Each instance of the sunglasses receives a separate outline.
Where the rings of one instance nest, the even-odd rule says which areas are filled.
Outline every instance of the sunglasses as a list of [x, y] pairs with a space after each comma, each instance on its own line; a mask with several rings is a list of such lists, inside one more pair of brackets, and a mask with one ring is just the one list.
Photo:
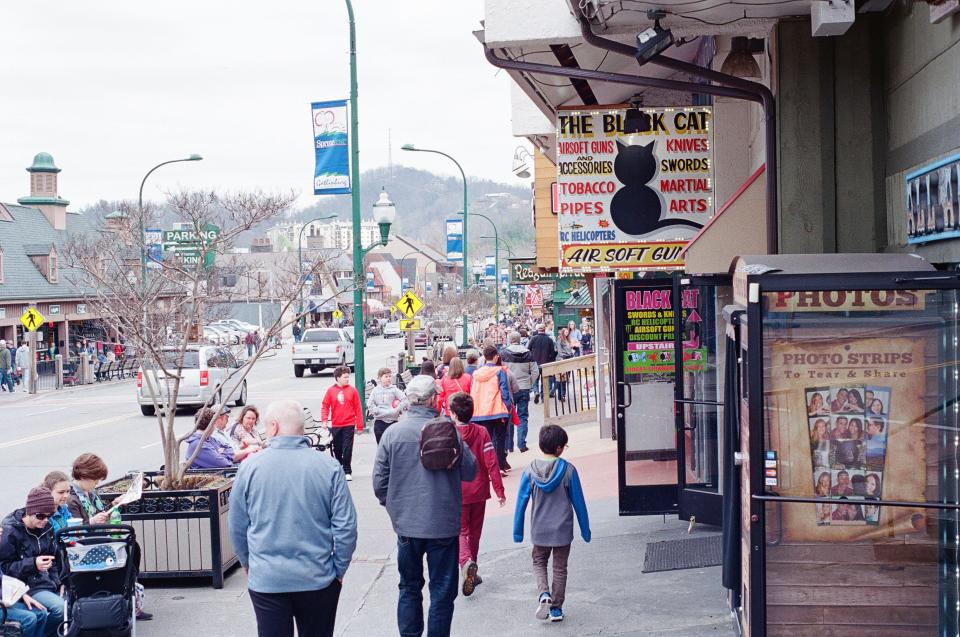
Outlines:
[[32, 515], [38, 520], [41, 521], [49, 519], [51, 516], [47, 514], [41, 513], [37, 513]]

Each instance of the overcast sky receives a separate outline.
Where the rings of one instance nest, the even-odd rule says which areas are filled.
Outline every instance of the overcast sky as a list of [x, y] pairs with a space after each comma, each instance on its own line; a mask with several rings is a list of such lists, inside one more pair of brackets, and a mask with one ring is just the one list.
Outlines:
[[[160, 199], [164, 190], [187, 188], [298, 190], [301, 205], [312, 203], [313, 152], [309, 102], [349, 97], [348, 32], [345, 5], [339, 0], [253, 2], [246, 0], [172, 0], [149, 2], [75, 0], [68, 2], [4, 2], [0, 12], [3, 42], [0, 69], [4, 96], [0, 103], [0, 201], [11, 202], [29, 193], [26, 168], [37, 151], [51, 152], [60, 169], [60, 194], [77, 208], [101, 199], [135, 199], [142, 175], [158, 162], [199, 152], [205, 160], [162, 167], [149, 179], [144, 198]], [[444, 150], [458, 158], [468, 175], [519, 184], [511, 173], [512, 152], [519, 142], [510, 131], [509, 79], [487, 63], [472, 32], [481, 25], [483, 0], [354, 0], [358, 30], [361, 171], [388, 164], [388, 130], [392, 130], [393, 162], [450, 174], [457, 169], [441, 156], [400, 152], [403, 142]]]

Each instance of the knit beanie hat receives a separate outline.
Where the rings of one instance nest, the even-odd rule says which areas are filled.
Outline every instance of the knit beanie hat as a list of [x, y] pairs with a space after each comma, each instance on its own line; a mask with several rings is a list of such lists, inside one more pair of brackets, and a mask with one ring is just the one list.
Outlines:
[[40, 487], [32, 488], [27, 497], [25, 514], [29, 515], [40, 514], [52, 515], [56, 510], [56, 506], [51, 492], [44, 488]]

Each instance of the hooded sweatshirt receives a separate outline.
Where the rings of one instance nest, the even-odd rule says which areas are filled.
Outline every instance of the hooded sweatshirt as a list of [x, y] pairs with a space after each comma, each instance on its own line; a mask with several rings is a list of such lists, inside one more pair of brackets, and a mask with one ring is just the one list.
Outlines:
[[342, 387], [334, 383], [327, 391], [324, 396], [321, 407], [321, 422], [330, 420], [333, 428], [355, 426], [359, 430], [363, 430], [362, 411], [359, 394], [355, 388], [349, 385]]
[[374, 419], [389, 423], [393, 423], [397, 421], [401, 412], [407, 408], [409, 403], [405, 395], [400, 389], [393, 385], [385, 387], [378, 383], [367, 400], [367, 409]]
[[532, 501], [531, 516], [531, 540], [535, 546], [557, 547], [571, 544], [573, 539], [573, 515], [576, 511], [582, 538], [589, 543], [591, 539], [587, 510], [578, 474], [574, 466], [562, 458], [534, 459], [522, 473], [514, 518], [514, 542], [523, 542], [525, 512], [528, 502]]
[[464, 425], [457, 425], [457, 429], [465, 445], [469, 447], [477, 461], [477, 467], [476, 476], [471, 480], [462, 482], [462, 491], [463, 505], [483, 502], [490, 498], [490, 486], [492, 481], [494, 490], [498, 498], [504, 498], [505, 494], [496, 454], [490, 436], [484, 426], [468, 423]]
[[520, 391], [530, 390], [538, 377], [539, 371], [539, 367], [536, 361], [534, 361], [530, 352], [527, 348], [519, 344], [513, 344], [503, 350], [501, 357], [502, 362], [509, 370], [514, 378], [516, 379], [517, 387]]
[[508, 418], [511, 412], [512, 406], [511, 394], [507, 372], [495, 364], [489, 363], [477, 369], [472, 376], [471, 395], [474, 401], [474, 411], [473, 422], [481, 422]]
[[0, 545], [0, 569], [3, 573], [16, 578], [27, 584], [32, 592], [47, 591], [58, 593], [61, 585], [61, 565], [57, 562], [46, 572], [39, 571], [36, 566], [36, 557], [43, 555], [56, 555], [55, 532], [49, 523], [39, 530], [27, 529], [23, 521], [25, 509], [20, 507], [2, 521], [3, 535]]

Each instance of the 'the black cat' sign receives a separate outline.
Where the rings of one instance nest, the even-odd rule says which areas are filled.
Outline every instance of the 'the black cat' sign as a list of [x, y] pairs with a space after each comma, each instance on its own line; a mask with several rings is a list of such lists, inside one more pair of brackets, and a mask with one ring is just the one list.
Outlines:
[[643, 109], [650, 124], [644, 132], [624, 133], [625, 110], [581, 111], [562, 111], [558, 118], [557, 131], [559, 241], [561, 248], [561, 268], [600, 271], [646, 269], [676, 269], [682, 267], [680, 253], [684, 245], [713, 216], [712, 151], [712, 110], [708, 107]]

